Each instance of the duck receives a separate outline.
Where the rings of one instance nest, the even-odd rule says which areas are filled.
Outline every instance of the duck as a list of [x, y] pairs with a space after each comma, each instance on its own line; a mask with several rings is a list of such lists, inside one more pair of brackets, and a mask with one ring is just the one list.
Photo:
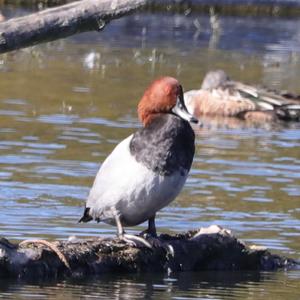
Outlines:
[[188, 91], [184, 93], [185, 104], [188, 110], [194, 117], [198, 118], [202, 116], [217, 117], [233, 118], [257, 124], [270, 123], [281, 121], [300, 121], [300, 96], [285, 92], [278, 92], [264, 88], [251, 86], [237, 81], [231, 80], [224, 70], [219, 69], [217, 70], [209, 71], [204, 78], [200, 89]]
[[154, 81], [145, 91], [138, 105], [138, 116], [143, 126], [138, 130], [119, 143], [103, 162], [96, 176], [86, 202], [83, 215], [78, 222], [88, 222], [92, 220], [109, 224], [117, 227], [117, 236], [126, 241], [135, 239], [133, 235], [125, 234], [124, 226], [135, 226], [148, 220], [148, 228], [142, 232], [143, 236], [157, 237], [155, 221], [156, 213], [175, 199], [183, 187], [192, 164], [195, 150], [195, 135], [190, 123], [198, 123], [197, 119], [188, 112], [184, 102], [183, 89], [178, 80], [172, 77], [166, 76]]

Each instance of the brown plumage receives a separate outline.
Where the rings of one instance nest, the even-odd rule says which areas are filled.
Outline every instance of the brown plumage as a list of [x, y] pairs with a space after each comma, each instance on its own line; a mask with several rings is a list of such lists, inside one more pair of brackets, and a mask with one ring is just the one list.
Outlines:
[[161, 114], [168, 112], [175, 106], [177, 98], [176, 95], [180, 93], [182, 94], [182, 89], [179, 83], [175, 78], [171, 77], [161, 77], [153, 82], [146, 90], [143, 96], [138, 105], [138, 115], [140, 120], [144, 126], [152, 121], [152, 119]]
[[280, 120], [289, 121], [300, 121], [300, 96], [296, 96], [289, 93], [280, 93], [273, 91], [244, 84], [236, 81], [230, 80], [226, 73], [222, 70], [217, 70], [207, 73], [199, 90], [193, 90], [185, 93], [185, 103], [188, 109], [195, 117], [208, 116], [234, 117], [248, 122], [252, 122], [257, 124], [262, 123], [272, 123]]

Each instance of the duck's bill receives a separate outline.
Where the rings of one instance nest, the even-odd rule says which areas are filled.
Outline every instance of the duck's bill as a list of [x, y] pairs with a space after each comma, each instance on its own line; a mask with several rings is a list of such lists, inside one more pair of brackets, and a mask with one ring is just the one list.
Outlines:
[[194, 123], [198, 123], [198, 119], [197, 119], [186, 110], [185, 110], [181, 108], [176, 105], [172, 110], [174, 114], [183, 119], [189, 122]]
[[184, 102], [183, 93], [181, 92], [177, 99], [176, 105], [173, 107], [172, 112], [176, 115], [185, 120], [192, 123], [198, 123], [198, 119], [196, 119], [193, 115], [189, 113]]

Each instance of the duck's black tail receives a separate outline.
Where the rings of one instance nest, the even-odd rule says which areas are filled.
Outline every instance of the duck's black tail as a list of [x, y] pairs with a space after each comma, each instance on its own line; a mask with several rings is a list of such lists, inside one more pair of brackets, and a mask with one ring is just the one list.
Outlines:
[[275, 108], [276, 113], [278, 117], [282, 120], [287, 121], [296, 121], [300, 122], [300, 103], [299, 105], [295, 104], [286, 104], [288, 105], [283, 105], [280, 107]]
[[85, 209], [83, 215], [78, 222], [80, 223], [81, 222], [88, 222], [92, 220], [93, 219], [91, 215], [89, 213], [90, 209], [89, 207], [85, 207]]

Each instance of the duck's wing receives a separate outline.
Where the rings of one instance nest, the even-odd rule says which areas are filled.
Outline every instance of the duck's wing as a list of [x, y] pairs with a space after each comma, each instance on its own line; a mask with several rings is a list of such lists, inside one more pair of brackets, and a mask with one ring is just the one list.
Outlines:
[[234, 94], [238, 94], [243, 98], [247, 99], [255, 103], [257, 109], [266, 110], [273, 110], [274, 106], [275, 105], [279, 105], [282, 103], [275, 97], [271, 98], [266, 95], [263, 94], [261, 90], [260, 90], [256, 87], [249, 85], [236, 81], [229, 80], [221, 87], [230, 91], [230, 93]]
[[252, 101], [257, 105], [259, 110], [264, 111], [274, 111], [277, 117], [282, 120], [289, 121], [300, 121], [300, 96], [285, 92], [280, 93], [275, 90], [270, 90], [259, 86], [255, 87], [236, 81], [232, 81], [227, 84], [231, 86], [240, 93], [242, 97], [246, 98]]

